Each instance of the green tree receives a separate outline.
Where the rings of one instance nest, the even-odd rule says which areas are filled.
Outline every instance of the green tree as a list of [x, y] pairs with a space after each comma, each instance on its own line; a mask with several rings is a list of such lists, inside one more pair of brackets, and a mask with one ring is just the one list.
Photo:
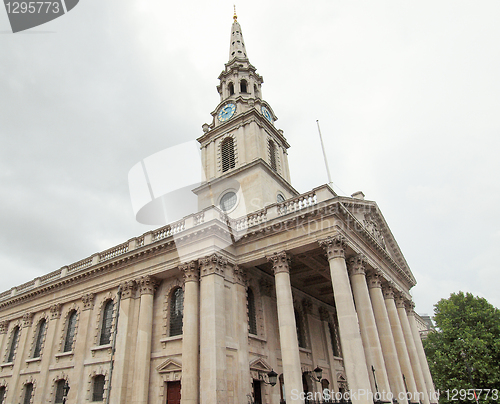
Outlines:
[[[433, 319], [436, 325], [436, 331], [430, 333], [424, 341], [424, 346], [436, 389], [440, 389], [440, 403], [475, 402], [470, 396], [464, 398], [465, 389], [483, 389], [497, 390], [497, 394], [490, 392], [487, 399], [484, 390], [479, 396], [479, 403], [499, 404], [500, 400], [500, 311], [489, 303], [484, 298], [476, 297], [469, 293], [460, 292], [451, 294], [450, 298], [440, 300], [435, 306], [435, 314]], [[453, 389], [458, 389], [458, 394], [454, 397]]]

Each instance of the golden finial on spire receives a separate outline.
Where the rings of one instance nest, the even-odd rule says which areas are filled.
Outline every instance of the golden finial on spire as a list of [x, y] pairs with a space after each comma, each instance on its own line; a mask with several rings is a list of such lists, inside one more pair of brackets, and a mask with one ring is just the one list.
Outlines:
[[234, 13], [233, 17], [235, 23], [237, 20], [236, 8], [234, 4], [233, 6], [234, 8]]

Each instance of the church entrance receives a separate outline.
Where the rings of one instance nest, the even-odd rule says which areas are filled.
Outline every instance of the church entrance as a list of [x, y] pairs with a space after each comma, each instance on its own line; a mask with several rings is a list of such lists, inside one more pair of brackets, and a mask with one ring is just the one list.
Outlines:
[[181, 394], [181, 385], [180, 381], [175, 381], [171, 382], [167, 382], [167, 397], [166, 404], [180, 404]]
[[254, 400], [254, 404], [262, 404], [262, 400], [261, 381], [257, 380], [254, 379], [252, 385], [253, 394]]

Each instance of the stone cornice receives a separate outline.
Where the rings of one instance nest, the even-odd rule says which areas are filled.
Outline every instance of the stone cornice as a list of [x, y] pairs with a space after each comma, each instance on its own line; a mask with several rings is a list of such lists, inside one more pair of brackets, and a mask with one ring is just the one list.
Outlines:
[[278, 253], [276, 252], [272, 255], [266, 257], [267, 260], [272, 263], [273, 271], [275, 275], [282, 272], [289, 273], [291, 265], [291, 258], [289, 254], [284, 251]]

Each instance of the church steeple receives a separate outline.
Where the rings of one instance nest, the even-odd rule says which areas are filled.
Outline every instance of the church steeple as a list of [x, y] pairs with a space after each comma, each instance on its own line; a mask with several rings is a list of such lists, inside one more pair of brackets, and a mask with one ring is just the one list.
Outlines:
[[243, 38], [241, 27], [237, 20], [236, 9], [234, 8], [233, 24], [232, 25], [230, 46], [229, 57], [229, 63], [235, 58], [242, 59], [248, 59]]

